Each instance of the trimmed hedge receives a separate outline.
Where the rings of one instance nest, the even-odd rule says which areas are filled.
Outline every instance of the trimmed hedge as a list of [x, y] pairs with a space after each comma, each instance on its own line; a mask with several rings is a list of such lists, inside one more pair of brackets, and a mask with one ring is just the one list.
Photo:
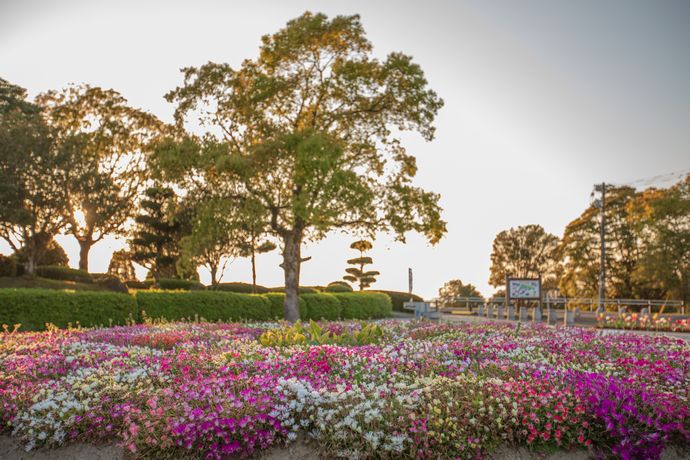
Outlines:
[[11, 327], [15, 324], [21, 324], [21, 330], [30, 331], [43, 331], [47, 322], [63, 328], [67, 327], [70, 323], [74, 326], [78, 323], [84, 327], [89, 327], [103, 325], [123, 325], [130, 319], [136, 320], [138, 316], [137, 303], [134, 297], [128, 295], [111, 292], [93, 291], [62, 291], [46, 289], [0, 289], [0, 324], [7, 324]]
[[[284, 319], [284, 304], [285, 294], [283, 293], [270, 292], [262, 295], [270, 302], [270, 319]], [[300, 318], [306, 319], [308, 315], [308, 310], [306, 302], [301, 296], [299, 299], [299, 304]]]
[[[406, 310], [404, 310], [403, 306], [404, 302], [408, 302], [410, 299], [410, 294], [406, 292], [377, 290], [373, 292], [385, 293], [391, 298], [393, 310], [397, 311], [410, 312]], [[412, 294], [413, 301], [421, 302], [424, 299], [418, 295]]]
[[376, 292], [354, 292], [352, 293], [337, 293], [331, 294], [339, 300], [341, 305], [341, 317], [345, 319], [356, 319], [379, 318], [390, 316], [392, 309], [392, 305], [390, 297], [384, 293]]
[[137, 291], [136, 298], [140, 311], [147, 316], [153, 318], [164, 318], [171, 321], [198, 317], [210, 321], [224, 321], [255, 320], [264, 321], [270, 319], [271, 307], [269, 300], [261, 295], [242, 294], [227, 292], [205, 291], [182, 292], [144, 291]]
[[111, 291], [123, 293], [129, 293], [127, 286], [121, 281], [119, 277], [106, 273], [98, 273], [96, 274], [92, 274], [95, 284], [104, 288]]
[[94, 281], [92, 276], [87, 271], [54, 265], [36, 266], [36, 275], [45, 278], [58, 280], [71, 281], [83, 283], [93, 283]]
[[324, 292], [353, 292], [352, 286], [345, 282], [336, 281], [330, 283], [325, 287]]
[[[253, 285], [248, 283], [236, 282], [228, 282], [226, 283], [219, 283], [215, 288], [215, 290], [220, 291], [232, 292], [241, 293], [245, 293], [249, 294], [253, 293]], [[256, 285], [256, 293], [258, 294], [269, 293], [269, 288], [260, 285]]]
[[[301, 286], [298, 289], [298, 293], [301, 294], [315, 294], [320, 292], [319, 290], [313, 287]], [[277, 292], [282, 293], [286, 292], [284, 287], [275, 287], [273, 288], [269, 288], [270, 293], [271, 292]]]
[[204, 290], [205, 286], [201, 283], [195, 280], [190, 280], [171, 278], [160, 278], [158, 284], [159, 288], [163, 290], [182, 290], [191, 291]]
[[144, 281], [134, 280], [129, 280], [125, 281], [125, 284], [128, 288], [141, 290], [150, 289], [152, 288], [154, 283], [153, 280], [148, 279]]
[[341, 316], [341, 303], [337, 297], [332, 294], [324, 293], [320, 293], [318, 294], [305, 294], [300, 297], [306, 302], [307, 311], [304, 316], [300, 310], [300, 316], [302, 320], [309, 319], [318, 320], [322, 319], [331, 320], [338, 320]]

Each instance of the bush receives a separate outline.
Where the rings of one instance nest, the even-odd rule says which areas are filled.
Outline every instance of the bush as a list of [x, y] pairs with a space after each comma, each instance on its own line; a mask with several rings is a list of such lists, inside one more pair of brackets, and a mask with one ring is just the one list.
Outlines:
[[128, 293], [128, 287], [117, 276], [105, 273], [101, 273], [97, 274], [92, 274], [95, 284], [104, 288], [111, 291], [123, 293]]
[[230, 321], [247, 320], [266, 321], [271, 319], [271, 304], [266, 296], [212, 291], [176, 292], [150, 291], [140, 291], [135, 294], [141, 312], [152, 318], [163, 318], [173, 321], [182, 319], [198, 317], [210, 321]]
[[301, 320], [309, 319], [318, 320], [322, 319], [331, 320], [338, 320], [341, 316], [341, 304], [337, 297], [332, 294], [322, 293], [317, 294], [305, 294], [299, 297], [305, 301], [307, 309], [306, 315], [303, 316], [301, 311], [300, 316]]
[[13, 277], [17, 276], [17, 265], [15, 257], [9, 256], [0, 255], [0, 277]]
[[124, 283], [128, 288], [132, 289], [143, 290], [150, 289], [152, 288], [154, 283], [153, 280], [147, 280], [143, 281], [135, 280], [128, 280]]
[[159, 288], [163, 290], [180, 290], [193, 291], [204, 290], [205, 286], [199, 282], [194, 280], [189, 280], [173, 278], [160, 278], [158, 284]]
[[58, 280], [78, 282], [81, 283], [93, 283], [94, 279], [87, 271], [54, 265], [45, 265], [36, 267], [36, 275], [41, 277]]
[[[410, 294], [406, 292], [377, 290], [373, 292], [385, 293], [391, 298], [393, 310], [405, 312], [405, 311], [410, 312], [403, 309], [403, 303], [410, 301]], [[412, 294], [413, 301], [419, 302], [423, 301], [423, 297], [422, 299], [419, 295]]]
[[[313, 294], [321, 292], [317, 289], [313, 287], [300, 286], [298, 289], [298, 293], [301, 294]], [[275, 287], [273, 288], [269, 288], [270, 293], [271, 292], [277, 292], [282, 293], [286, 292], [284, 287]]]
[[341, 281], [334, 281], [336, 282], [329, 283], [327, 287], [323, 290], [326, 292], [353, 292], [352, 286], [348, 283]]
[[[270, 319], [284, 319], [284, 305], [285, 293], [270, 292], [262, 295], [269, 301], [270, 307]], [[304, 299], [300, 297], [299, 300], [299, 306], [300, 318], [306, 319], [308, 315], [307, 305]]]
[[71, 323], [74, 327], [78, 323], [84, 327], [89, 327], [101, 325], [122, 325], [127, 323], [128, 319], [136, 319], [138, 315], [136, 301], [132, 296], [116, 293], [97, 291], [63, 291], [27, 288], [28, 289], [0, 289], [0, 324], [8, 324], [10, 327], [15, 324], [21, 324], [21, 330], [34, 331], [44, 330], [47, 322], [63, 328]]
[[[226, 283], [219, 283], [215, 288], [215, 290], [220, 291], [232, 292], [241, 293], [253, 293], [253, 285], [248, 283], [236, 282], [228, 282]], [[256, 285], [256, 293], [259, 294], [267, 293], [270, 291], [266, 286]]]
[[392, 309], [391, 299], [388, 295], [378, 292], [355, 292], [351, 293], [337, 293], [331, 294], [341, 302], [341, 317], [345, 319], [357, 319], [380, 318], [390, 316]]

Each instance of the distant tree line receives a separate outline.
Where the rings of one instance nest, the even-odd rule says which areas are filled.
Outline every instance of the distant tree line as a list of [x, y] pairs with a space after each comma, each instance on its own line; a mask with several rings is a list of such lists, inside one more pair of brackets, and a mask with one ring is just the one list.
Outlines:
[[[607, 203], [605, 208], [606, 228], [605, 238], [606, 242], [606, 296], [612, 298], [682, 299], [690, 302], [690, 175], [668, 188], [650, 188], [641, 191], [625, 186], [607, 188]], [[517, 277], [542, 277], [544, 289], [558, 289], [562, 296], [596, 297], [598, 293], [600, 258], [600, 209], [593, 204], [566, 226], [562, 239], [548, 233], [540, 225], [526, 225], [500, 232], [494, 240], [491, 258], [490, 284], [495, 287], [504, 287], [506, 275]]]

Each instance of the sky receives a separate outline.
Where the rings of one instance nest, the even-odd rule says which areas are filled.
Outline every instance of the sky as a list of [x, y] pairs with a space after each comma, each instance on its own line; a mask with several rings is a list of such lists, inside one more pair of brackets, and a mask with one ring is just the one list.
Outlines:
[[[427, 298], [434, 297], [444, 282], [454, 278], [476, 285], [485, 296], [496, 290], [488, 284], [492, 240], [498, 232], [518, 225], [536, 224], [561, 237], [565, 226], [588, 206], [593, 183], [660, 185], [674, 173], [690, 170], [690, 1], [625, 0], [418, 1], [195, 1], [1, 0], [0, 5], [0, 76], [27, 89], [32, 97], [44, 91], [82, 82], [119, 91], [131, 104], [170, 122], [174, 108], [162, 96], [183, 82], [179, 68], [215, 61], [238, 66], [243, 59], [257, 57], [261, 35], [273, 33], [307, 10], [334, 15], [359, 14], [377, 58], [397, 50], [411, 55], [424, 71], [430, 85], [446, 102], [436, 121], [437, 136], [429, 143], [414, 135], [405, 136], [405, 146], [418, 160], [417, 184], [440, 194], [449, 234], [433, 248], [421, 236], [409, 235], [405, 245], [384, 234], [379, 235], [370, 254], [381, 274], [375, 288], [407, 291], [407, 267], [414, 269], [414, 291]], [[342, 278], [354, 235], [335, 233], [320, 242], [306, 244], [302, 253], [313, 258], [302, 265], [302, 285], [322, 285]], [[283, 284], [279, 250], [258, 257], [258, 282], [269, 287]], [[124, 243], [111, 237], [92, 248], [90, 271], [105, 272], [112, 252]], [[230, 264], [222, 281], [251, 281], [250, 262], [239, 259]], [[78, 264], [78, 246], [71, 236], [59, 236], [73, 267]], [[201, 272], [202, 281], [209, 281], [208, 273]], [[657, 181], [639, 180], [662, 175]], [[8, 252], [7, 245], [0, 244], [0, 252]]]

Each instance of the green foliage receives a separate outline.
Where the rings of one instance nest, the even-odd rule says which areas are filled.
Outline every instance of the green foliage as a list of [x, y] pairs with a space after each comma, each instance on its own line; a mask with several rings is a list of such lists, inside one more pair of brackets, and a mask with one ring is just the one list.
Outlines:
[[93, 283], [94, 281], [93, 277], [87, 271], [60, 266], [38, 266], [36, 269], [36, 274], [41, 277], [58, 280], [72, 281], [82, 283]]
[[174, 191], [168, 187], [157, 186], [148, 188], [141, 203], [141, 212], [135, 219], [136, 226], [130, 244], [133, 261], [138, 263], [149, 269], [153, 278], [157, 280], [161, 278], [171, 278], [178, 275], [177, 262], [180, 257], [179, 241], [188, 232], [189, 216], [186, 209], [180, 207]]
[[[270, 304], [270, 319], [280, 319], [284, 317], [284, 306], [285, 294], [277, 292], [267, 292], [269, 293], [263, 294]], [[307, 304], [304, 299], [300, 297], [298, 300], [298, 305], [300, 318], [307, 318], [308, 314]]]
[[331, 320], [338, 320], [341, 316], [341, 303], [338, 298], [331, 294], [321, 293], [316, 294], [306, 294], [299, 296], [306, 302], [307, 312], [306, 316], [299, 315], [301, 319], [311, 319], [318, 320], [322, 319]]
[[[316, 288], [314, 287], [305, 286], [301, 286], [298, 288], [298, 292], [301, 296], [301, 294], [313, 294], [321, 292]], [[285, 291], [285, 287], [281, 286], [278, 287], [270, 288], [269, 289], [270, 292], [279, 292], [284, 293]]]
[[134, 279], [130, 280], [126, 280], [125, 283], [126, 286], [131, 289], [143, 290], [150, 289], [154, 286], [154, 280], [148, 279], [144, 281], [141, 281]]
[[176, 278], [161, 278], [158, 282], [158, 287], [162, 290], [180, 290], [193, 291], [204, 290], [205, 286], [201, 283], [197, 281], [193, 280], [188, 280]]
[[95, 284], [102, 287], [106, 290], [123, 293], [128, 293], [128, 287], [123, 283], [121, 279], [116, 276], [106, 273], [100, 273], [96, 274], [91, 274]]
[[558, 270], [560, 239], [556, 236], [548, 233], [539, 225], [525, 225], [500, 232], [494, 239], [491, 257], [491, 263], [489, 284], [496, 287], [505, 285], [506, 276], [525, 278], [535, 278], [541, 276], [544, 283], [548, 277], [555, 278]]
[[[464, 284], [461, 280], [457, 279], [455, 280], [451, 280], [445, 283], [444, 286], [439, 289], [439, 295], [438, 299], [439, 303], [442, 307], [455, 307], [464, 306], [466, 303], [460, 303], [456, 301], [457, 298], [466, 297], [475, 297], [482, 298], [481, 293], [471, 284]], [[470, 304], [470, 311], [472, 307]]]
[[325, 292], [353, 292], [353, 289], [351, 285], [345, 282], [341, 281], [336, 281], [328, 284], [324, 289]]
[[17, 267], [16, 258], [12, 256], [6, 256], [0, 254], [0, 277], [13, 277], [17, 276]]
[[44, 330], [47, 322], [63, 328], [69, 325], [88, 327], [94, 326], [123, 325], [137, 318], [137, 307], [135, 299], [131, 296], [117, 293], [84, 291], [77, 291], [73, 292], [42, 289], [0, 289], [0, 324], [21, 324], [21, 330]]
[[216, 285], [215, 290], [222, 291], [241, 293], [253, 293], [256, 287], [256, 294], [261, 294], [269, 292], [269, 288], [259, 285], [253, 286], [252, 284], [239, 282], [228, 282], [224, 283], [220, 283]]
[[434, 139], [434, 119], [444, 103], [430, 87], [420, 66], [404, 53], [391, 53], [382, 60], [375, 57], [358, 15], [332, 17], [306, 12], [272, 35], [264, 35], [257, 58], [243, 60], [239, 67], [210, 62], [198, 68], [184, 68], [184, 85], [168, 93], [165, 99], [176, 104], [175, 120], [183, 128], [191, 118], [209, 130], [197, 139], [189, 135], [183, 141], [157, 152], [154, 161], [164, 177], [184, 186], [201, 182], [209, 193], [255, 206], [271, 234], [281, 240], [289, 303], [287, 320], [298, 319], [297, 295], [302, 241], [323, 239], [331, 230], [390, 231], [403, 241], [407, 231], [421, 232], [434, 244], [446, 233], [438, 196], [413, 185], [417, 170], [415, 158], [406, 152], [401, 141], [403, 131], [416, 131], [427, 141]]
[[196, 317], [211, 321], [232, 321], [247, 320], [266, 321], [271, 319], [271, 304], [268, 298], [262, 295], [241, 294], [228, 292], [206, 291], [181, 292], [143, 291], [137, 291], [136, 298], [140, 311], [148, 317], [156, 319], [163, 318], [172, 321]]
[[383, 318], [391, 315], [392, 309], [392, 305], [390, 297], [385, 294], [377, 292], [369, 292], [361, 293], [337, 293], [331, 294], [339, 300], [341, 305], [341, 317], [345, 319], [356, 319]]
[[364, 345], [378, 343], [384, 336], [384, 331], [379, 325], [371, 323], [363, 323], [359, 329], [345, 331], [340, 334], [325, 330], [311, 319], [308, 326], [303, 326], [300, 321], [289, 327], [266, 331], [259, 338], [259, 342], [264, 346], [320, 345], [328, 344], [347, 345]]
[[91, 247], [109, 234], [123, 234], [126, 222], [132, 217], [136, 208], [133, 204], [140, 194], [148, 177], [147, 152], [149, 145], [163, 130], [163, 124], [153, 115], [130, 107], [125, 98], [115, 91], [82, 85], [69, 87], [61, 91], [49, 91], [38, 96], [37, 100], [50, 127], [56, 150], [60, 150], [62, 161], [57, 177], [64, 192], [64, 200], [60, 210], [63, 218], [67, 224], [66, 231], [77, 239], [80, 246], [79, 269], [88, 270], [88, 256]]
[[419, 302], [423, 301], [423, 298], [413, 293], [411, 297], [410, 294], [406, 292], [392, 291], [378, 290], [377, 292], [387, 294], [391, 300], [393, 310], [398, 311], [404, 312], [403, 304], [411, 300]]
[[373, 262], [372, 258], [364, 255], [364, 253], [372, 248], [372, 243], [366, 240], [359, 240], [351, 244], [350, 247], [360, 252], [360, 257], [347, 260], [347, 263], [354, 266], [345, 269], [348, 274], [344, 276], [343, 279], [359, 286], [359, 292], [371, 286], [376, 281], [376, 277], [381, 273], [377, 271], [365, 271], [365, 266], [372, 264]]

